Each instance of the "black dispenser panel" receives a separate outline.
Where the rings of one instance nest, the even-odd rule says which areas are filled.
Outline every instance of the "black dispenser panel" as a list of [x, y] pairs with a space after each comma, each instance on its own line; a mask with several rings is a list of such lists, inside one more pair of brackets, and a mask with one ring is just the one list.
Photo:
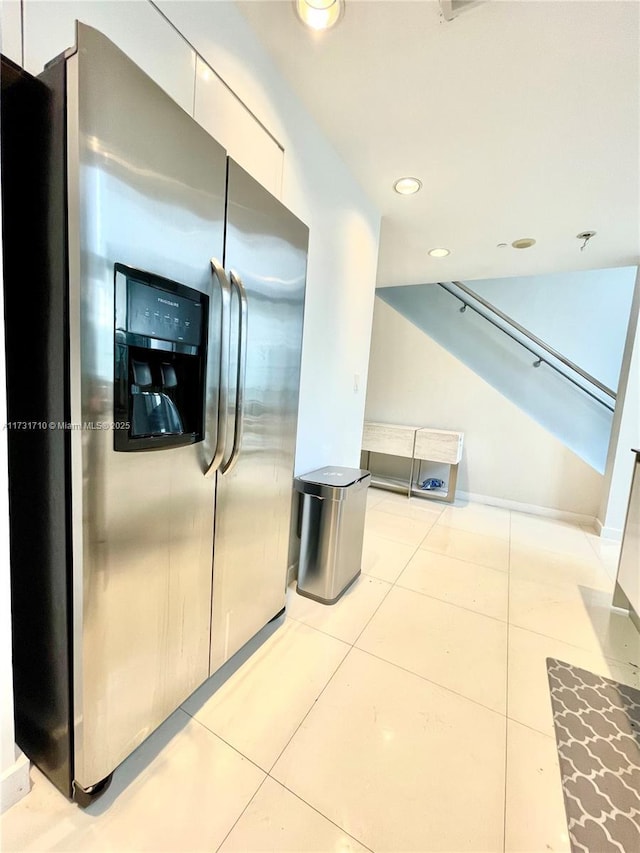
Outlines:
[[129, 280], [127, 291], [127, 319], [128, 331], [142, 335], [174, 342], [199, 346], [201, 342], [202, 306], [200, 297], [195, 301], [141, 282], [136, 280]]
[[114, 390], [115, 411], [114, 450], [127, 452], [161, 449], [189, 444], [202, 440], [204, 431], [206, 351], [208, 304], [208, 296], [186, 286], [152, 274], [117, 264], [115, 268], [115, 345]]

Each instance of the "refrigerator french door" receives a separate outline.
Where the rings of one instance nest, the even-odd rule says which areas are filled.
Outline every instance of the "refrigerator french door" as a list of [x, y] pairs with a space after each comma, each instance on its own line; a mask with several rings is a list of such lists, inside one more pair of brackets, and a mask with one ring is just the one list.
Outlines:
[[[76, 46], [40, 74], [40, 95], [46, 102], [46, 150], [39, 169], [26, 166], [12, 199], [46, 181], [48, 190], [31, 229], [31, 251], [38, 246], [37, 273], [24, 282], [25, 239], [14, 216], [8, 271], [12, 277], [5, 289], [9, 419], [41, 424], [41, 428], [9, 431], [14, 675], [17, 740], [27, 754], [63, 792], [84, 804], [104, 787], [115, 767], [228, 658], [284, 608], [308, 230], [228, 157], [224, 149], [102, 34], [79, 23]], [[24, 368], [30, 364], [41, 381], [24, 383]]]
[[308, 233], [307, 228], [230, 158], [229, 158], [225, 261], [231, 288], [231, 339], [229, 397], [230, 421], [222, 464], [218, 474], [212, 614], [211, 671], [215, 671], [255, 634], [256, 630], [284, 608], [286, 576], [290, 531], [292, 490], [296, 431]]

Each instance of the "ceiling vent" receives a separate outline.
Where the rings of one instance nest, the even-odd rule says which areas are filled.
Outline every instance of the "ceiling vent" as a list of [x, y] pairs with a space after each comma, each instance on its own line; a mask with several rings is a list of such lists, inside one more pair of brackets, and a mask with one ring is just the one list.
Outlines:
[[446, 21], [451, 21], [463, 12], [484, 2], [487, 0], [439, 0], [439, 3], [442, 16]]

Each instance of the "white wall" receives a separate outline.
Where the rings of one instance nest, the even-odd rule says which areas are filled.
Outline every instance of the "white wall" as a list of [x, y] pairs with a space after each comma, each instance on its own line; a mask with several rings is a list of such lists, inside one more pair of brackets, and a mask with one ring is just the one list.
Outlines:
[[583, 369], [615, 391], [618, 383], [637, 269], [635, 266], [610, 269], [577, 271], [573, 272], [464, 282], [472, 289]]
[[599, 506], [603, 478], [476, 374], [380, 299], [376, 299], [366, 409], [366, 419], [458, 430], [465, 432], [463, 458], [459, 468], [458, 490], [487, 498], [594, 518]]
[[[160, 4], [173, 26], [146, 0], [64, 0], [23, 0], [24, 34], [20, 29], [19, 3], [3, 1], [3, 35], [14, 60], [20, 63], [24, 36], [24, 63], [28, 71], [39, 73], [44, 63], [74, 43], [74, 21], [76, 17], [104, 32], [175, 98], [184, 109], [194, 114], [197, 54], [179, 30], [224, 80], [230, 101], [220, 107], [233, 115], [239, 97], [260, 122], [242, 124], [238, 136], [225, 139], [231, 153], [247, 168], [243, 158], [264, 146], [265, 127], [284, 149], [282, 199], [311, 229], [308, 266], [296, 473], [329, 464], [356, 466], [359, 460], [378, 247], [379, 215], [279, 74], [233, 2], [164, 2]], [[6, 481], [6, 452], [0, 448], [0, 592], [3, 610], [0, 614], [0, 687], [7, 709], [11, 702], [11, 674], [9, 637]], [[13, 744], [13, 717], [3, 717], [1, 728], [2, 747]], [[0, 418], [4, 419], [5, 393], [0, 373]], [[255, 133], [256, 146], [246, 145], [248, 132]], [[202, 120], [213, 131], [211, 114]]]
[[21, 7], [20, 0], [3, 0], [0, 4], [0, 48], [3, 54], [10, 59], [20, 65], [22, 64], [21, 15]]
[[310, 227], [310, 237], [296, 470], [298, 474], [328, 463], [351, 466], [358, 465], [373, 307], [372, 288], [376, 275], [379, 217], [312, 119], [278, 73], [252, 30], [232, 3], [160, 0], [159, 7], [285, 148], [281, 200]]
[[624, 526], [635, 458], [631, 452], [631, 448], [640, 449], [640, 270], [637, 276], [634, 297], [621, 372], [619, 397], [613, 424], [602, 500], [598, 514], [598, 525], [603, 536], [621, 538]]

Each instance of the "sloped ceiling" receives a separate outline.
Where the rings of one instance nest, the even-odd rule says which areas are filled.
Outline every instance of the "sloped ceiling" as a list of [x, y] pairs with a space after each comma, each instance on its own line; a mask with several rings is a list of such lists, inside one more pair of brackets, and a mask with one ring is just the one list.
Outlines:
[[[637, 264], [640, 258], [640, 4], [634, 0], [487, 0], [470, 4], [451, 22], [444, 21], [436, 0], [347, 0], [345, 16], [335, 29], [318, 35], [305, 29], [296, 18], [291, 0], [237, 0], [239, 7], [286, 78], [383, 215], [378, 276], [379, 286], [529, 274]], [[422, 179], [424, 189], [414, 197], [401, 197], [392, 191], [393, 180], [408, 174]], [[512, 240], [534, 237], [537, 245], [523, 251], [510, 248]], [[583, 252], [575, 235], [584, 230], [598, 231]], [[426, 251], [441, 246], [452, 250], [448, 259], [432, 260]]]

